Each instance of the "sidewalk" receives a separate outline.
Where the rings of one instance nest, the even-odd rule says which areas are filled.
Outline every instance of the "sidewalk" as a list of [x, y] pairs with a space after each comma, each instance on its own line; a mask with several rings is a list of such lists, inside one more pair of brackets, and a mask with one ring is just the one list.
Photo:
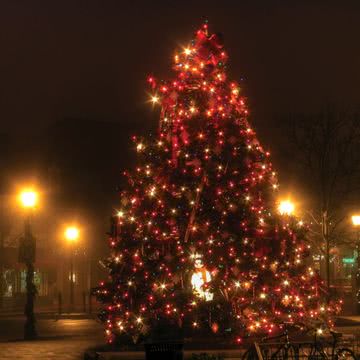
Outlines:
[[33, 342], [25, 342], [25, 341], [1, 343], [0, 350], [0, 358], [6, 360], [22, 359], [23, 360], [67, 360], [84, 359], [84, 354], [88, 348], [94, 345], [92, 340], [65, 339], [63, 340], [45, 340]]
[[[84, 354], [88, 351], [88, 359], [96, 359], [94, 350], [102, 348], [104, 344], [103, 329], [101, 324], [92, 320], [86, 320], [90, 316], [95, 318], [95, 314], [75, 313], [63, 314], [64, 320], [54, 321], [56, 313], [41, 313], [37, 315], [39, 319], [38, 325], [39, 339], [32, 342], [20, 340], [21, 336], [23, 327], [23, 315], [20, 313], [12, 313], [2, 314], [2, 316], [14, 315], [12, 319], [0, 318], [0, 327], [7, 333], [9, 338], [18, 339], [18, 340], [7, 340], [0, 343], [0, 359], [10, 360], [11, 359], [38, 360], [84, 359]], [[241, 358], [242, 349], [219, 349], [215, 344], [211, 350], [208, 346], [201, 350], [201, 348], [192, 350], [185, 349], [185, 359], [191, 359], [192, 354], [205, 352], [213, 354], [218, 353], [225, 355], [226, 360]], [[354, 333], [354, 331], [360, 331], [360, 316], [342, 316], [337, 318], [338, 326], [343, 326], [340, 331], [344, 333]], [[144, 351], [130, 351], [119, 353], [100, 353], [102, 357], [97, 359], [112, 360], [118, 359], [125, 360], [141, 360], [145, 359]], [[73, 321], [70, 319], [81, 319], [82, 317], [84, 320]], [[50, 315], [50, 319], [43, 318]], [[17, 336], [12, 336], [11, 332]], [[111, 359], [111, 355], [116, 356]]]
[[[69, 313], [65, 313], [59, 314], [55, 312], [38, 312], [40, 313], [35, 312], [35, 314], [36, 318], [41, 319], [95, 319], [97, 316], [97, 314], [93, 313], [92, 314], [80, 312]], [[23, 312], [0, 312], [0, 318], [11, 318], [24, 317], [24, 316]]]
[[[112, 352], [106, 352], [108, 353], [100, 352], [90, 352], [92, 351], [86, 353], [84, 357], [85, 360], [145, 360], [145, 351], [134, 351]], [[238, 360], [242, 359], [242, 356], [246, 350], [246, 348], [232, 349], [225, 350], [221, 349], [215, 350], [207, 350], [206, 348], [203, 350], [184, 350], [184, 360], [193, 359], [193, 354], [199, 355], [205, 353], [210, 356], [218, 356], [224, 359], [231, 360]]]
[[358, 315], [355, 315], [351, 316], [340, 316], [336, 317], [335, 321], [335, 325], [338, 326], [356, 326], [360, 325], [360, 316]]
[[[38, 335], [37, 339], [33, 341], [27, 341], [23, 340], [24, 318], [21, 314], [11, 318], [0, 318], [0, 359], [22, 359], [33, 360], [38, 359], [42, 360], [79, 359], [83, 359], [86, 351], [95, 347], [98, 348], [104, 345], [105, 341], [104, 333], [102, 324], [92, 319], [79, 319], [80, 316], [87, 316], [87, 314], [76, 313], [72, 314], [64, 314], [64, 316], [73, 317], [78, 319], [56, 319], [53, 317], [49, 319], [37, 318], [36, 327]], [[40, 314], [45, 317], [48, 314]]]

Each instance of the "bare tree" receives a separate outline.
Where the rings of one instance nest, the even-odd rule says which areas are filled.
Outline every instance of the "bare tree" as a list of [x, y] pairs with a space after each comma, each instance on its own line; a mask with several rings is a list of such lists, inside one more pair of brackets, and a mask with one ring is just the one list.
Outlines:
[[309, 213], [313, 225], [311, 231], [313, 242], [324, 255], [326, 262], [326, 273], [327, 287], [330, 288], [330, 251], [332, 246], [349, 241], [347, 226], [344, 226], [344, 220], [348, 218], [348, 212], [355, 195], [359, 195], [360, 177], [360, 116], [359, 112], [342, 111], [329, 107], [322, 112], [315, 114], [295, 114], [290, 116], [291, 130], [291, 138], [295, 146], [299, 164], [306, 180], [304, 184], [311, 196], [313, 208]]

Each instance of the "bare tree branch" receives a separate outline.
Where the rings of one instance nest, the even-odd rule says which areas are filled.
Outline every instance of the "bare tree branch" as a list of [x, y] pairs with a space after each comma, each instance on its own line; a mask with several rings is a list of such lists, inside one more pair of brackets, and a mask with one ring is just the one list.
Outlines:
[[329, 107], [317, 114], [294, 114], [290, 116], [291, 129], [289, 133], [291, 141], [295, 148], [298, 159], [297, 163], [300, 167], [304, 180], [304, 186], [311, 197], [313, 210], [307, 213], [311, 222], [309, 240], [327, 259], [327, 277], [329, 277], [330, 246], [352, 245], [351, 235], [345, 222], [349, 217], [349, 209], [354, 196], [360, 188], [360, 113], [334, 109], [333, 107]]

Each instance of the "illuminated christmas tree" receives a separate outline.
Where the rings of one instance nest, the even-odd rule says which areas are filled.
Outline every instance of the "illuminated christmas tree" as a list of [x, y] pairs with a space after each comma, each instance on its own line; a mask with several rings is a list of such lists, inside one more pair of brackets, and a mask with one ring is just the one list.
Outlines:
[[310, 247], [306, 241], [306, 227], [292, 216], [279, 214], [277, 200], [277, 178], [269, 159], [269, 152], [264, 151], [248, 121], [248, 112], [241, 88], [238, 84], [227, 79], [226, 70], [227, 55], [220, 34], [208, 34], [207, 24], [195, 34], [195, 39], [175, 56], [174, 67], [177, 74], [173, 80], [157, 82], [152, 76], [148, 79], [152, 93], [151, 102], [160, 108], [159, 136], [147, 140], [134, 138], [139, 159], [134, 171], [125, 173], [126, 182], [120, 195], [119, 211], [113, 219], [110, 237], [111, 256], [108, 260], [109, 276], [94, 292], [104, 305], [101, 315], [109, 342], [123, 335], [139, 339], [140, 335], [149, 336], [159, 324], [173, 324], [194, 337], [197, 333], [228, 335], [239, 343], [243, 337], [259, 333], [272, 333], [277, 331], [282, 322], [304, 323], [313, 319], [328, 320], [337, 309], [336, 303], [326, 303], [323, 282], [306, 261], [310, 254]]

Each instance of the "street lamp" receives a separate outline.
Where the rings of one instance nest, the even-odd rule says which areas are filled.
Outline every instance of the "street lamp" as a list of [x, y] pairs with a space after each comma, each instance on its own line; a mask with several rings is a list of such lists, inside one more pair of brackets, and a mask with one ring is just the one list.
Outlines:
[[293, 203], [289, 200], [284, 200], [279, 203], [278, 210], [281, 215], [285, 215], [289, 216], [293, 214], [294, 212], [295, 207]]
[[29, 190], [25, 190], [20, 193], [20, 199], [23, 206], [23, 207], [28, 208], [34, 208], [37, 202], [37, 194], [35, 191]]
[[352, 218], [352, 222], [355, 227], [356, 227], [360, 226], [360, 215], [353, 215]]
[[[73, 311], [74, 309], [74, 280], [75, 282], [74, 276], [73, 255], [73, 249], [71, 249], [70, 254], [70, 310]], [[79, 237], [79, 232], [78, 228], [74, 226], [69, 226], [71, 227], [67, 227], [64, 234], [67, 241], [70, 245], [72, 245], [77, 242], [77, 241]]]
[[26, 319], [24, 327], [24, 339], [28, 340], [32, 340], [36, 338], [37, 334], [35, 326], [36, 321], [34, 311], [34, 304], [35, 296], [37, 291], [34, 282], [34, 267], [36, 247], [35, 239], [32, 234], [30, 220], [32, 211], [36, 205], [38, 196], [36, 192], [32, 190], [25, 190], [20, 193], [19, 197], [21, 205], [26, 210], [26, 214], [24, 224], [24, 234], [19, 243], [19, 262], [25, 263], [26, 267], [26, 297], [25, 312]]

